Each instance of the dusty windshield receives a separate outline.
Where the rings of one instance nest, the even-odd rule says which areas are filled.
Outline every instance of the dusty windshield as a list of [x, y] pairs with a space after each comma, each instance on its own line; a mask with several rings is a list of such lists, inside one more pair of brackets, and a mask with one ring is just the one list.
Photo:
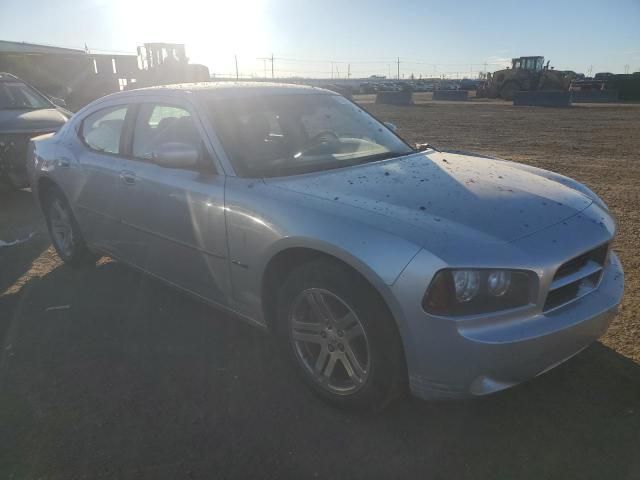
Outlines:
[[47, 100], [34, 90], [23, 83], [17, 82], [0, 82], [0, 108], [5, 109], [33, 109], [52, 108], [52, 106]]
[[243, 176], [256, 177], [280, 176], [331, 169], [411, 153], [412, 149], [383, 125], [360, 108], [341, 96], [322, 94], [286, 94], [237, 98], [216, 99], [210, 102], [209, 109], [211, 120], [226, 152], [238, 173]]

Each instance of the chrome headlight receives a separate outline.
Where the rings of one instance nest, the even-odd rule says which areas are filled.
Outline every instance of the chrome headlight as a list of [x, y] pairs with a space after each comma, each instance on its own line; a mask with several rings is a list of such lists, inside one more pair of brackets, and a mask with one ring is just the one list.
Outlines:
[[424, 296], [422, 304], [425, 311], [436, 315], [449, 316], [472, 315], [499, 311], [526, 305], [531, 302], [535, 277], [533, 272], [519, 270], [497, 269], [446, 269], [438, 272], [434, 277]]

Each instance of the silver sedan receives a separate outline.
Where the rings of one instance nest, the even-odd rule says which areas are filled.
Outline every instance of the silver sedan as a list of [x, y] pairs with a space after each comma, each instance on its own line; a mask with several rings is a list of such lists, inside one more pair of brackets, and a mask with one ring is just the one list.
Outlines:
[[499, 391], [540, 375], [584, 349], [606, 331], [623, 293], [623, 271], [611, 246], [616, 226], [605, 204], [586, 187], [566, 177], [524, 165], [478, 155], [439, 151], [426, 144], [413, 148], [359, 106], [331, 91], [288, 85], [218, 83], [145, 89], [119, 93], [97, 100], [77, 113], [57, 134], [41, 137], [31, 142], [28, 165], [33, 192], [43, 210], [55, 248], [62, 259], [72, 265], [94, 263], [97, 253], [111, 256], [275, 334], [303, 380], [321, 396], [337, 404], [378, 409], [408, 389], [424, 399], [476, 396]]

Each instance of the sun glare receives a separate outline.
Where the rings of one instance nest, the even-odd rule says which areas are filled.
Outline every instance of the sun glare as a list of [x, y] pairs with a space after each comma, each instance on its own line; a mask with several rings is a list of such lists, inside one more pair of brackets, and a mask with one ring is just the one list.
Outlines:
[[256, 58], [268, 54], [269, 45], [264, 0], [216, 0], [212, 1], [192, 0], [165, 2], [154, 0], [144, 0], [136, 1], [118, 0], [115, 6], [119, 33], [137, 46], [145, 42], [165, 42], [186, 43], [187, 53], [192, 62], [208, 65], [214, 72], [231, 71], [236, 54], [245, 64], [245, 68], [254, 67]]

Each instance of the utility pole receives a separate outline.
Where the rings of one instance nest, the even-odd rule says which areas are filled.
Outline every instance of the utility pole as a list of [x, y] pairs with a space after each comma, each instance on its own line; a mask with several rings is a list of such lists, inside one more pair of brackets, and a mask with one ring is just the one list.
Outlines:
[[348, 64], [348, 69], [347, 78], [350, 79], [351, 75], [350, 68], [350, 64]]
[[400, 59], [398, 56], [397, 61], [397, 78], [399, 81], [400, 77]]
[[240, 79], [239, 78], [238, 66], [237, 55], [234, 55], [235, 63], [236, 80]]
[[267, 74], [266, 63], [267, 61], [271, 62], [271, 77], [273, 80], [274, 76], [274, 56], [273, 54], [269, 57], [260, 57], [256, 59], [264, 61], [263, 62], [264, 76], [265, 80], [267, 78]]

